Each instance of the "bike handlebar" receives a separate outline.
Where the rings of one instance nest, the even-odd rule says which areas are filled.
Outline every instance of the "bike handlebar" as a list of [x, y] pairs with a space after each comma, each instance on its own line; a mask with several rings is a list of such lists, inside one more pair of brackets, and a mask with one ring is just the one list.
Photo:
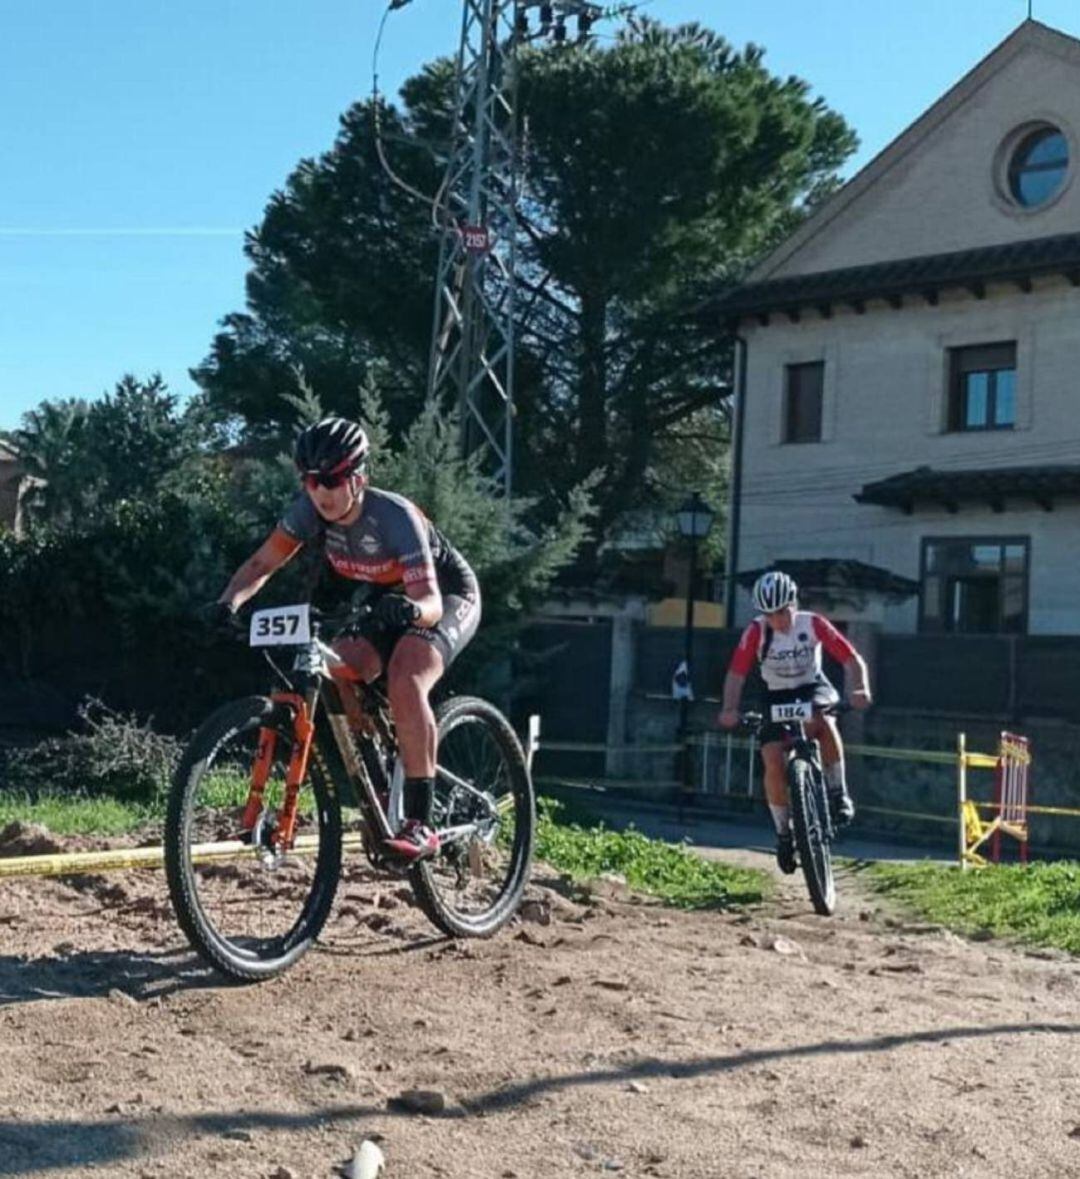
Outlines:
[[335, 637], [343, 631], [374, 614], [374, 607], [370, 604], [365, 602], [358, 606], [351, 606], [344, 610], [330, 611], [309, 605], [310, 619], [321, 628], [329, 628], [331, 632], [331, 637]]
[[[309, 604], [309, 616], [313, 626], [313, 637], [321, 637], [319, 632], [328, 631], [327, 637], [331, 640], [350, 627], [372, 616], [375, 608], [365, 601], [358, 606], [350, 605], [347, 609], [328, 610]], [[209, 628], [227, 638], [246, 642], [249, 629], [248, 618], [241, 615], [241, 610], [228, 615], [219, 613], [209, 620]]]
[[[814, 705], [814, 711], [816, 715], [831, 716], [839, 716], [855, 710], [849, 701], [839, 701], [833, 704], [821, 706]], [[764, 726], [768, 719], [763, 713], [755, 711], [740, 712], [740, 722], [743, 726], [760, 728]], [[781, 725], [800, 723], [795, 721], [775, 722]]]

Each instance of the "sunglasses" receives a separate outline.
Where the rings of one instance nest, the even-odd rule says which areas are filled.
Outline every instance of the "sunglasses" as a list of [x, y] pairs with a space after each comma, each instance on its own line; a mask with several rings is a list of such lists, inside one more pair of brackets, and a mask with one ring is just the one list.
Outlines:
[[313, 473], [302, 473], [301, 478], [302, 483], [307, 490], [314, 491], [318, 486], [332, 491], [344, 485], [352, 476], [355, 472], [346, 471], [341, 473], [327, 473], [323, 472]]

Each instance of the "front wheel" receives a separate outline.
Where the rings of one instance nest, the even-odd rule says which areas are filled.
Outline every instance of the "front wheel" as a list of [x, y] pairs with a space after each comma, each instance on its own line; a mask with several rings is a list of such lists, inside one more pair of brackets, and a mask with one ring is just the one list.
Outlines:
[[435, 713], [438, 727], [437, 769], [429, 823], [446, 835], [439, 854], [411, 869], [411, 883], [420, 906], [435, 926], [452, 937], [490, 937], [506, 924], [517, 910], [530, 873], [535, 829], [535, 800], [524, 752], [510, 723], [493, 705], [476, 697], [455, 697], [441, 704]]
[[806, 760], [795, 756], [789, 764], [788, 775], [793, 831], [803, 872], [814, 909], [819, 915], [828, 916], [834, 912], [836, 897], [831, 858], [828, 805], [823, 779]]
[[[341, 857], [341, 814], [333, 785], [313, 747], [298, 799], [297, 824], [293, 849], [282, 855], [275, 846], [275, 819], [284, 794], [286, 772], [295, 741], [290, 707], [263, 697], [249, 697], [221, 707], [203, 724], [190, 741], [174, 777], [166, 818], [164, 848], [170, 896], [179, 922], [193, 946], [208, 963], [233, 980], [250, 983], [272, 977], [295, 963], [312, 945], [329, 915], [339, 878]], [[261, 813], [253, 830], [245, 831], [242, 821], [257, 757], [269, 763]]]

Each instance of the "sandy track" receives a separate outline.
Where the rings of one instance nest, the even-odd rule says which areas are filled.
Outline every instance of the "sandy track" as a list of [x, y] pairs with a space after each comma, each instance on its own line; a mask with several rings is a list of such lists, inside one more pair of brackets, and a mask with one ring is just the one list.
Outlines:
[[[284, 978], [255, 988], [224, 987], [185, 950], [171, 919], [160, 874], [130, 873], [81, 880], [0, 882], [0, 1176], [233, 1176], [306, 1179], [331, 1175], [364, 1136], [378, 1136], [393, 1176], [504, 1179], [599, 1174], [695, 1179], [762, 1176], [1080, 1176], [1080, 961], [1062, 956], [1034, 957], [995, 943], [975, 944], [874, 909], [855, 878], [844, 879], [842, 913], [818, 920], [788, 882], [778, 902], [749, 914], [684, 914], [634, 900], [554, 901], [552, 924], [520, 923], [489, 943], [441, 941], [390, 884], [351, 870], [323, 946]], [[423, 1116], [390, 1109], [398, 1092], [415, 1087], [440, 1090], [451, 1104], [447, 1116]]]

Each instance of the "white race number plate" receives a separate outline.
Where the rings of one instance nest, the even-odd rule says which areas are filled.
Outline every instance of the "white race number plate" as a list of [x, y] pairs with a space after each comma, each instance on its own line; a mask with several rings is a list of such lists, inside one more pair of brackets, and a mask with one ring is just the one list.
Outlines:
[[781, 723], [799, 720], [804, 721], [812, 719], [813, 715], [813, 707], [810, 701], [800, 701], [791, 703], [775, 704], [771, 706], [771, 718], [774, 722]]
[[303, 604], [266, 609], [254, 612], [251, 617], [249, 643], [251, 647], [276, 645], [302, 645], [310, 642], [309, 605]]

